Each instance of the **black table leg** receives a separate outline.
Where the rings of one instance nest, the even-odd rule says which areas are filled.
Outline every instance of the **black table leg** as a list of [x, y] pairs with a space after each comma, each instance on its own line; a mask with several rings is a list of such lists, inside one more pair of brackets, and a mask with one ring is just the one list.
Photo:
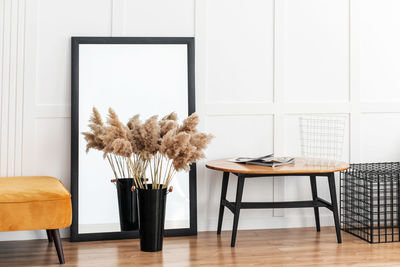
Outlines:
[[332, 206], [334, 219], [335, 225], [336, 230], [337, 240], [338, 243], [342, 243], [341, 236], [340, 228], [340, 224], [338, 212], [337, 199], [336, 193], [335, 180], [334, 173], [329, 173], [328, 176], [328, 180], [330, 192]]
[[237, 231], [239, 218], [241, 206], [241, 203], [243, 192], [245, 178], [246, 177], [242, 175], [238, 175], [237, 189], [236, 196], [235, 208], [233, 226], [232, 232], [231, 247], [234, 247], [235, 245]]
[[226, 199], [227, 190], [229, 178], [229, 172], [224, 172], [223, 175], [222, 185], [220, 201], [219, 215], [218, 219], [218, 223], [217, 234], [219, 235], [221, 232], [222, 225], [224, 213], [224, 206], [222, 203], [222, 201]]
[[[310, 180], [312, 193], [313, 201], [317, 201], [318, 196], [317, 191], [316, 176], [314, 175], [310, 175]], [[319, 209], [318, 207], [314, 207], [314, 211], [316, 227], [317, 232], [320, 232], [320, 224]]]

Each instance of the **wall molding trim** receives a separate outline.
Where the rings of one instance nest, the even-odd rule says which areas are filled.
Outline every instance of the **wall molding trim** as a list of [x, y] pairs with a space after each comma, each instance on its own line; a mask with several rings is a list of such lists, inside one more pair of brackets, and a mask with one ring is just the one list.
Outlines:
[[341, 102], [335, 103], [331, 102], [321, 103], [295, 103], [251, 102], [247, 103], [243, 102], [226, 102], [222, 103], [211, 103], [205, 104], [206, 110], [205, 112], [207, 116], [221, 116], [254, 115], [273, 115], [282, 114], [286, 115], [295, 114], [331, 114], [374, 113], [400, 113], [400, 102], [347, 102], [345, 103]]
[[0, 74], [1, 76], [0, 83], [0, 176], [14, 176], [21, 175], [22, 170], [23, 123], [24, 77], [25, 17], [25, 0], [3, 0], [0, 7], [0, 13], [2, 13], [2, 19], [0, 22], [0, 27], [2, 31], [0, 46]]
[[[207, 116], [242, 116], [272, 115], [275, 117], [279, 115], [281, 116], [301, 114], [350, 114], [350, 117], [354, 112], [358, 112], [358, 117], [362, 114], [379, 113], [400, 113], [400, 102], [368, 102], [359, 103], [356, 107], [351, 103], [281, 103], [263, 102], [245, 103], [241, 102], [231, 103], [219, 103], [205, 104], [203, 109], [199, 107], [203, 105], [199, 105], [198, 111]], [[67, 104], [39, 104], [35, 106], [35, 118], [71, 118], [71, 105]], [[198, 97], [197, 102], [201, 101]]]
[[26, 0], [25, 21], [25, 25], [24, 70], [24, 85], [23, 108], [23, 125], [22, 170], [22, 175], [31, 175], [36, 172], [35, 164], [29, 164], [35, 156], [35, 144], [36, 140], [35, 119], [35, 108], [37, 80], [37, 23], [38, 0]]
[[112, 8], [111, 15], [111, 36], [115, 37], [116, 36], [124, 36], [125, 34], [126, 22], [126, 0], [110, 0], [112, 1], [112, 5], [111, 10]]

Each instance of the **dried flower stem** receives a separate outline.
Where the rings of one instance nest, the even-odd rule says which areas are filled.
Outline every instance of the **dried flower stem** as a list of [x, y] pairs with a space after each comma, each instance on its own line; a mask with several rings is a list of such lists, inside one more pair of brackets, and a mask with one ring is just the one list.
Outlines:
[[156, 189], [167, 188], [171, 182], [174, 175], [175, 175], [176, 171], [173, 164], [172, 163], [173, 161], [160, 153], [158, 153], [152, 157], [150, 161], [149, 168], [151, 178], [153, 187], [151, 188]]
[[164, 183], [164, 188], [167, 188], [171, 182], [176, 172], [175, 167], [174, 169], [173, 164], [170, 168], [169, 172], [166, 178], [166, 181]]
[[134, 164], [131, 165], [129, 161], [131, 159], [124, 157], [118, 156], [111, 154], [107, 154], [106, 157], [109, 163], [114, 175], [116, 179], [123, 178], [128, 178], [133, 177], [135, 168]]
[[[199, 116], [194, 113], [184, 120], [181, 125], [177, 121], [176, 113], [172, 113], [158, 120], [158, 116], [152, 116], [143, 123], [139, 118], [139, 115], [133, 116], [126, 125], [122, 124], [114, 110], [110, 108], [108, 111], [107, 124], [103, 124], [100, 114], [96, 108], [93, 108], [93, 112], [89, 122], [89, 132], [82, 132], [87, 143], [86, 150], [95, 149], [103, 152], [104, 158], [107, 158], [116, 179], [123, 178], [133, 178], [137, 188], [148, 189], [149, 178], [151, 179], [152, 189], [168, 188], [176, 172], [181, 170], [189, 171], [191, 163], [195, 162], [205, 157], [203, 151], [212, 138], [209, 134], [198, 132], [197, 127], [199, 120]], [[146, 177], [146, 170], [147, 172], [150, 177]]]
[[164, 158], [165, 157], [161, 156], [159, 158], [160, 169], [158, 173], [159, 174], [158, 177], [157, 186], [158, 184], [158, 189], [160, 189], [160, 185], [162, 181], [161, 182], [162, 177], [161, 175], [162, 173]]
[[115, 168], [114, 164], [111, 157], [109, 156], [111, 155], [107, 155], [106, 157], [110, 165], [116, 179], [118, 179], [118, 176], [116, 171]]
[[137, 166], [137, 162], [136, 161], [132, 162], [131, 158], [129, 158], [129, 164], [132, 174], [132, 176], [135, 182], [136, 186], [143, 190], [144, 187], [142, 181], [142, 179], [137, 174], [138, 170]]

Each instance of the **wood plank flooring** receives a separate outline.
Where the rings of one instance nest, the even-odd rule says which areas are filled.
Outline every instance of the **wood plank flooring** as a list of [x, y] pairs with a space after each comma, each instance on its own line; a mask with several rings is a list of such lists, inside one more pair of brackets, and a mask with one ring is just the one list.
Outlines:
[[[314, 228], [280, 229], [268, 230], [239, 230], [235, 249], [230, 247], [231, 231], [222, 232], [221, 236], [217, 236], [215, 232], [200, 232], [198, 236], [188, 237], [165, 238], [163, 252], [148, 253], [139, 251], [139, 240], [126, 240], [70, 243], [67, 239], [63, 241], [66, 262], [65, 266], [108, 266], [169, 266], [173, 267], [190, 266], [329, 266], [400, 266], [400, 243], [374, 244], [369, 244], [351, 235], [342, 232], [343, 238], [343, 244], [337, 244], [334, 227], [323, 227], [318, 234]], [[32, 241], [22, 241], [0, 242], [0, 266], [59, 266], [54, 245], [49, 245], [47, 240], [36, 240]]]

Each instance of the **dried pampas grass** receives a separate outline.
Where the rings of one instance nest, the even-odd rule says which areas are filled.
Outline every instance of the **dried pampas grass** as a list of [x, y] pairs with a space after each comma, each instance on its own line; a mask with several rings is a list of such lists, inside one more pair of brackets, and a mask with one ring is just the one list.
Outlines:
[[143, 151], [148, 158], [149, 158], [157, 153], [159, 149], [160, 130], [160, 126], [157, 120], [158, 116], [155, 115], [146, 120], [144, 124], [142, 126], [140, 130], [141, 140], [143, 143], [144, 147]]
[[100, 114], [97, 109], [93, 106], [92, 113], [92, 114], [90, 118], [88, 126], [90, 130], [90, 132], [83, 132], [84, 137], [87, 143], [86, 150], [87, 153], [90, 149], [95, 149], [101, 151], [104, 149], [105, 145], [101, 137], [105, 132], [105, 128]]
[[[105, 128], [105, 134], [100, 138], [102, 138], [105, 145], [104, 149], [103, 150], [104, 154], [104, 158], [108, 153], [113, 153], [117, 155], [124, 156], [125, 153], [119, 154], [115, 153], [115, 151], [119, 151], [119, 148], [115, 148], [116, 145], [119, 146], [121, 145], [121, 140], [129, 141], [128, 138], [127, 127], [122, 124], [119, 119], [117, 115], [113, 109], [109, 108], [109, 112], [107, 122], [109, 126]], [[116, 140], [120, 140], [116, 142], [115, 143]]]
[[196, 128], [199, 122], [199, 118], [197, 114], [195, 113], [194, 113], [184, 120], [178, 131], [181, 132], [193, 133], [197, 132], [197, 128]]
[[125, 126], [120, 120], [115, 112], [111, 107], [108, 111], [107, 125], [104, 125], [99, 112], [95, 107], [89, 121], [89, 127], [90, 131], [82, 133], [87, 143], [87, 152], [91, 149], [95, 149], [103, 152], [104, 157], [108, 159], [116, 178], [125, 178], [132, 177], [135, 181], [136, 187], [141, 188], [148, 188], [147, 184], [146, 173], [150, 176], [153, 189], [164, 188], [168, 187], [175, 173], [182, 170], [188, 171], [191, 164], [205, 157], [204, 150], [210, 142], [213, 137], [212, 135], [198, 132], [197, 128], [199, 121], [198, 115], [194, 113], [184, 120], [181, 125], [177, 121], [177, 114], [173, 112], [165, 116], [160, 121], [156, 115], [149, 118], [143, 123], [138, 115], [133, 116]]
[[171, 112], [171, 113], [167, 115], [162, 118], [162, 121], [173, 120], [173, 121], [177, 121], [177, 117], [178, 119], [176, 112]]
[[170, 131], [178, 128], [179, 126], [177, 122], [177, 114], [174, 112], [171, 113], [165, 116], [161, 119], [159, 123], [160, 127], [160, 138], [162, 138]]
[[139, 118], [140, 116], [141, 115], [137, 114], [128, 121], [127, 126], [129, 130], [128, 133], [128, 140], [130, 141], [132, 148], [132, 152], [135, 154], [140, 154], [140, 152], [144, 150], [144, 142], [143, 140], [140, 132], [143, 125]]

